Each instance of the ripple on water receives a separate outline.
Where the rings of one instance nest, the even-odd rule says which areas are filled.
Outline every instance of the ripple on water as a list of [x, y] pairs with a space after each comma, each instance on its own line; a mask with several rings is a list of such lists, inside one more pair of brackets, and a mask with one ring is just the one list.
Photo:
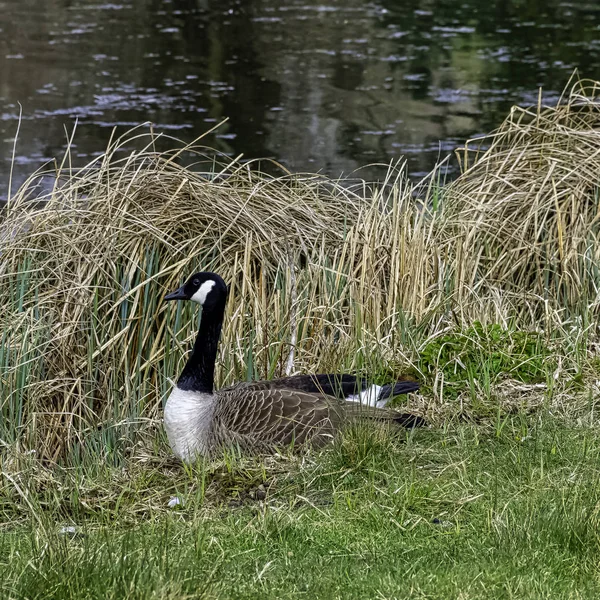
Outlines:
[[[350, 0], [344, 3], [303, 0], [266, 0], [248, 5], [144, 0], [107, 2], [30, 0], [4, 3], [2, 17], [19, 28], [2, 26], [0, 140], [11, 140], [20, 126], [14, 181], [22, 181], [36, 165], [61, 152], [67, 142], [64, 133], [80, 122], [72, 160], [93, 156], [104, 148], [114, 126], [124, 128], [153, 120], [159, 129], [178, 131], [187, 142], [228, 116], [227, 129], [217, 130], [204, 140], [226, 154], [274, 158], [293, 170], [318, 169], [334, 177], [372, 162], [387, 163], [406, 154], [412, 173], [427, 173], [443, 151], [449, 152], [467, 136], [495, 129], [514, 103], [537, 104], [538, 84], [544, 87], [546, 104], [556, 101], [575, 66], [585, 78], [600, 73], [600, 4], [592, 2], [558, 2], [534, 13], [519, 0], [505, 0], [502, 12], [488, 0], [433, 0], [413, 6], [381, 0], [367, 3]], [[12, 143], [0, 144], [0, 159], [5, 165], [12, 157]], [[0, 197], [6, 187], [5, 168], [0, 173]], [[361, 174], [379, 176], [381, 170], [365, 170]]]

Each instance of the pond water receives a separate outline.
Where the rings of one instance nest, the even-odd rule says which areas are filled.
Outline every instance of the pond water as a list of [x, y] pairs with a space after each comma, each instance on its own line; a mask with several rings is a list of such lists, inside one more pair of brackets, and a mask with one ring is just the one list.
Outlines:
[[[190, 141], [226, 117], [230, 119], [203, 142], [230, 155], [243, 154], [245, 158], [272, 157], [293, 171], [319, 171], [335, 177], [374, 163], [386, 163], [406, 156], [412, 176], [420, 176], [467, 138], [497, 128], [513, 104], [536, 104], [538, 86], [544, 86], [546, 102], [555, 101], [576, 67], [583, 77], [600, 77], [600, 2], [541, 0], [393, 0], [329, 2], [299, 0], [0, 0], [0, 197], [6, 197], [15, 133], [20, 122], [14, 165], [13, 186], [46, 161], [60, 154], [76, 121], [75, 160], [85, 163], [104, 149], [115, 124], [121, 131], [149, 120], [157, 130]], [[376, 165], [358, 171], [365, 178], [379, 178], [386, 169]]]

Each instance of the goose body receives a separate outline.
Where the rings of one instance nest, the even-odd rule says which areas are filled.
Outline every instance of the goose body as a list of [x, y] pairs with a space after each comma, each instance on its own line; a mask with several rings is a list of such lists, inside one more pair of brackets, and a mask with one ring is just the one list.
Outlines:
[[300, 375], [265, 381], [239, 383], [214, 392], [214, 367], [227, 295], [227, 287], [219, 275], [207, 272], [194, 274], [186, 284], [165, 298], [167, 300], [192, 300], [203, 305], [202, 320], [193, 351], [165, 405], [164, 424], [171, 447], [175, 455], [187, 463], [199, 456], [209, 456], [219, 449], [233, 445], [249, 452], [261, 452], [292, 445], [297, 449], [309, 443], [314, 446], [321, 446], [331, 440], [345, 423], [358, 418], [392, 422], [411, 427], [422, 425], [424, 421], [419, 417], [384, 408], [391, 397], [418, 389], [419, 383], [411, 381], [401, 381], [381, 386], [369, 386], [366, 380], [347, 374]]

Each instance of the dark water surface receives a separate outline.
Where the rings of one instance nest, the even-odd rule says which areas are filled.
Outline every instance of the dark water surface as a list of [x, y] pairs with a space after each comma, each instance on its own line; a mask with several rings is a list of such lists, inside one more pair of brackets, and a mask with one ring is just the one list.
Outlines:
[[[309, 0], [115, 0], [111, 2], [88, 0], [0, 0], [0, 196], [5, 198], [14, 138], [22, 105], [22, 121], [17, 145], [14, 178], [17, 183], [47, 160], [60, 154], [66, 143], [66, 134], [78, 120], [75, 152], [82, 164], [103, 150], [115, 124], [122, 129], [150, 120], [158, 129], [189, 141], [227, 116], [229, 121], [205, 142], [228, 154], [275, 158], [293, 170], [321, 171], [335, 177], [371, 163], [385, 163], [406, 155], [412, 175], [421, 174], [468, 137], [497, 127], [513, 103], [536, 103], [538, 85], [544, 87], [548, 101], [557, 97], [576, 66], [584, 77], [600, 77], [600, 2], [537, 0], [437, 0], [313, 2]], [[360, 171], [367, 178], [381, 176], [382, 169], [374, 167]]]

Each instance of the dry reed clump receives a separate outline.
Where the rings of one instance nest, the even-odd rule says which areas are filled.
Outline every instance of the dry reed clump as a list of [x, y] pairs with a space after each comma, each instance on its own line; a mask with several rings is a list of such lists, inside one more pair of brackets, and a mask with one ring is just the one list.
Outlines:
[[[31, 178], [10, 201], [2, 220], [0, 242], [0, 375], [2, 379], [0, 439], [9, 444], [20, 441], [54, 459], [66, 448], [106, 449], [160, 415], [161, 402], [170, 389], [195, 329], [192, 306], [166, 308], [161, 297], [196, 270], [216, 270], [232, 285], [217, 380], [223, 383], [248, 376], [282, 374], [294, 346], [296, 371], [360, 366], [372, 339], [382, 339], [381, 352], [392, 356], [399, 340], [393, 338], [398, 304], [422, 305], [425, 284], [413, 279], [427, 274], [427, 262], [414, 255], [423, 249], [410, 240], [418, 238], [422, 219], [411, 200], [411, 189], [395, 185], [390, 199], [377, 192], [372, 198], [317, 176], [269, 178], [237, 163], [226, 165], [217, 176], [205, 177], [174, 162], [178, 153], [142, 151], [120, 160], [118, 152], [126, 137], [110, 146], [106, 154], [82, 170], [59, 174], [52, 193], [35, 198], [36, 178]], [[391, 202], [394, 210], [382, 212], [381, 207]]]
[[581, 304], [591, 304], [598, 313], [598, 261], [600, 257], [600, 82], [578, 81], [556, 106], [546, 107], [540, 102], [536, 108], [513, 107], [509, 116], [496, 132], [467, 144], [462, 154], [463, 174], [445, 190], [448, 222], [445, 227], [455, 253], [456, 286], [459, 297], [482, 293], [492, 288], [515, 294], [518, 301], [526, 295], [538, 318], [546, 309], [543, 302], [548, 302], [552, 309], [574, 308]]

